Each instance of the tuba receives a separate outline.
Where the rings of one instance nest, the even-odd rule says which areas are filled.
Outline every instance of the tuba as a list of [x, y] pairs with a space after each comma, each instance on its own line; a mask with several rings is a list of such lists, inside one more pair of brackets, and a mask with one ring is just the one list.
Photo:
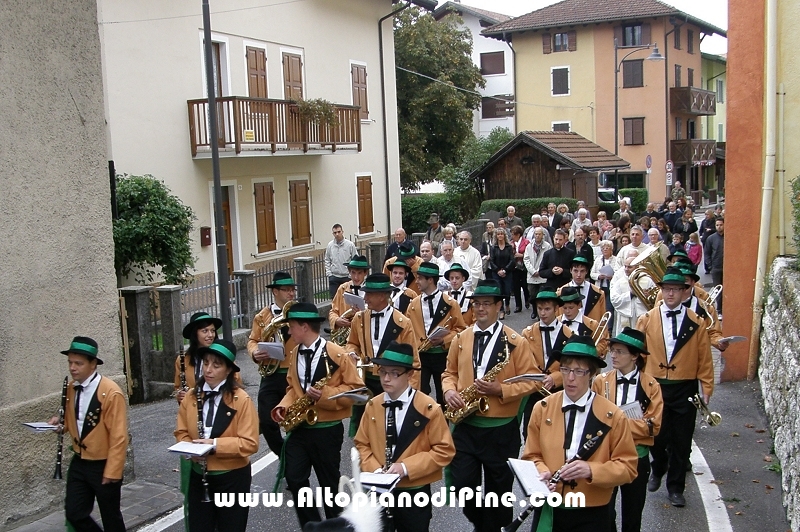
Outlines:
[[[286, 303], [282, 309], [281, 318], [274, 318], [263, 328], [261, 336], [261, 341], [269, 341], [279, 334], [281, 328], [288, 324], [286, 317], [289, 310], [297, 301], [292, 300]], [[281, 364], [281, 360], [269, 359], [265, 362], [260, 362], [258, 370], [261, 377], [269, 376], [275, 373]]]
[[641, 278], [648, 278], [655, 284], [660, 282], [667, 269], [667, 266], [657, 247], [649, 247], [646, 251], [640, 254], [631, 264], [634, 269], [628, 277], [630, 288], [633, 294], [637, 296], [645, 305], [650, 310], [654, 308], [660, 290], [658, 286], [653, 286], [649, 288], [642, 288], [639, 282]]

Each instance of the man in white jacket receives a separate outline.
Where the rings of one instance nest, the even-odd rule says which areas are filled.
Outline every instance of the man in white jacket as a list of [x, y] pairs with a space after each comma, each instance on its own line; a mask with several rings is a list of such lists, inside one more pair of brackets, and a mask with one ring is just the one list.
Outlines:
[[454, 250], [453, 255], [456, 259], [460, 259], [462, 263], [470, 273], [469, 278], [473, 286], [477, 285], [477, 281], [484, 279], [483, 264], [480, 251], [471, 246], [472, 235], [467, 231], [463, 231], [458, 234], [458, 241], [459, 247]]
[[[539, 275], [539, 270], [544, 253], [552, 247], [545, 239], [546, 235], [546, 230], [542, 227], [536, 227], [534, 231], [534, 238], [525, 249], [523, 256], [523, 262], [527, 271], [527, 280], [530, 300], [535, 302], [536, 295], [541, 288], [545, 286], [547, 280]], [[534, 303], [531, 315], [532, 320], [538, 320], [536, 305]]]
[[[638, 318], [649, 310], [645, 304], [632, 292], [629, 284], [628, 277], [634, 270], [631, 264], [639, 254], [636, 250], [631, 250], [627, 253], [624, 263], [624, 267], [616, 271], [610, 283], [610, 298], [615, 311], [614, 333], [615, 335], [625, 327], [635, 327]], [[639, 284], [641, 288], [645, 290], [655, 286], [651, 279], [640, 279]]]

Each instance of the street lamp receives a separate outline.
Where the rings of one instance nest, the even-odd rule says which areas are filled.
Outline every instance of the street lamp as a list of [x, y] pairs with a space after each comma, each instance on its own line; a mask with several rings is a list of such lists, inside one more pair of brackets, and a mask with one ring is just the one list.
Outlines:
[[[618, 139], [619, 127], [619, 99], [618, 94], [619, 86], [618, 79], [622, 64], [630, 55], [639, 51], [653, 48], [652, 52], [645, 60], [661, 61], [665, 58], [660, 54], [656, 43], [637, 46], [619, 46], [616, 37], [614, 43], [615, 84], [615, 100], [614, 129], [615, 135], [614, 154], [618, 156], [618, 150], [619, 143]], [[622, 59], [618, 59], [618, 49], [626, 50], [630, 50]], [[618, 170], [615, 170], [615, 194], [618, 195]]]

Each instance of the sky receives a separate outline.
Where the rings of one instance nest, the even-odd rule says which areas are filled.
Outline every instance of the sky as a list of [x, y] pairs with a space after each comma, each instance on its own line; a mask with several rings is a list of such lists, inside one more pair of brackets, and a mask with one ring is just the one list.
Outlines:
[[[678, 9], [722, 29], [727, 29], [727, 0], [668, 0], [664, 2], [672, 5]], [[557, 0], [462, 0], [463, 4], [485, 9], [516, 17], [555, 3]], [[701, 50], [707, 53], [722, 54], [727, 52], [727, 43], [725, 38], [715, 35], [711, 37], [706, 37], [701, 44]], [[614, 1], [612, 0], [597, 0], [601, 1]]]

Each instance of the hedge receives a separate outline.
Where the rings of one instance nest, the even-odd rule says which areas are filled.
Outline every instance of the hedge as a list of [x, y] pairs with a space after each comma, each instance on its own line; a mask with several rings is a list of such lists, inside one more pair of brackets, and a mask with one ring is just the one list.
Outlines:
[[427, 221], [431, 213], [438, 213], [442, 225], [452, 222], [457, 224], [461, 222], [459, 214], [459, 206], [453, 200], [451, 196], [445, 193], [429, 193], [431, 194], [405, 195], [401, 197], [402, 219], [403, 227], [408, 235], [417, 232], [426, 232], [429, 226]]
[[567, 205], [570, 213], [574, 213], [577, 209], [577, 200], [570, 198], [554, 198], [538, 198], [516, 199], [500, 199], [486, 200], [482, 202], [479, 209], [479, 213], [485, 213], [489, 211], [496, 211], [501, 213], [501, 215], [505, 215], [507, 207], [512, 204], [516, 210], [515, 215], [521, 218], [526, 225], [529, 225], [530, 217], [534, 214], [540, 214], [542, 209], [546, 209], [549, 203], [553, 203], [557, 205], [563, 203]]
[[620, 208], [619, 207], [618, 203], [604, 202], [600, 202], [598, 208], [598, 212], [603, 210], [606, 214], [608, 219], [612, 219], [613, 213]]
[[619, 190], [619, 194], [623, 197], [630, 197], [632, 205], [630, 207], [636, 214], [641, 213], [646, 211], [649, 200], [649, 193], [647, 189], [643, 188], [624, 188]]

